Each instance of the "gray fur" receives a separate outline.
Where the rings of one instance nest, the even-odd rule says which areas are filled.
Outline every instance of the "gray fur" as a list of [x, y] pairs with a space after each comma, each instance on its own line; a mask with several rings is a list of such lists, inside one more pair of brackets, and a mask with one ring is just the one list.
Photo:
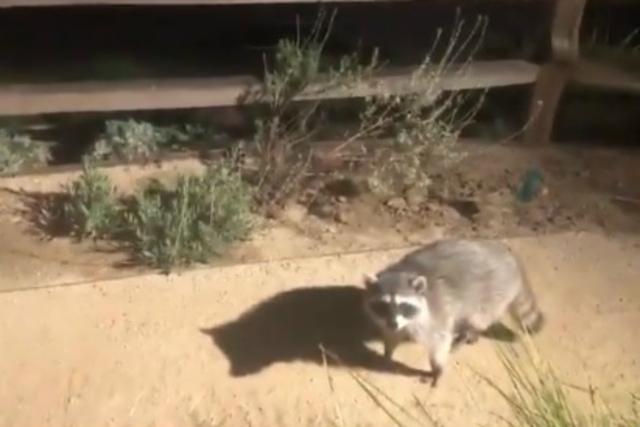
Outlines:
[[[436, 385], [453, 347], [462, 342], [474, 343], [480, 334], [497, 322], [508, 311], [527, 332], [537, 332], [543, 327], [544, 319], [520, 261], [505, 244], [496, 241], [459, 239], [444, 239], [424, 246], [408, 254], [375, 275], [367, 275], [365, 279], [366, 292], [365, 310], [381, 331], [385, 346], [385, 356], [390, 359], [397, 345], [404, 341], [415, 341], [423, 344], [428, 348], [432, 375], [432, 385]], [[380, 307], [380, 301], [387, 302], [387, 307]], [[404, 318], [402, 309], [411, 316]], [[412, 305], [414, 309], [408, 309], [406, 305]]]

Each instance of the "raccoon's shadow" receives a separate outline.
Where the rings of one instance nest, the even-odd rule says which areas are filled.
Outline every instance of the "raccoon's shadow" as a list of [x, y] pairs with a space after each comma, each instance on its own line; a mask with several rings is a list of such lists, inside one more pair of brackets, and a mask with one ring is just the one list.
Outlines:
[[[213, 342], [226, 356], [230, 364], [231, 376], [238, 377], [254, 374], [274, 363], [281, 362], [303, 361], [319, 364], [323, 364], [323, 356], [319, 347], [321, 345], [340, 359], [340, 363], [348, 367], [356, 367], [413, 376], [428, 375], [428, 371], [412, 368], [395, 361], [390, 363], [380, 354], [368, 348], [364, 343], [377, 339], [376, 331], [367, 320], [362, 309], [363, 289], [353, 286], [335, 286], [331, 285], [299, 288], [277, 294], [261, 302], [232, 321], [201, 331], [211, 337]], [[327, 364], [336, 365], [334, 359], [326, 357]]]
[[518, 339], [517, 333], [500, 321], [494, 324], [481, 334], [482, 337], [489, 339], [510, 343], [516, 342]]

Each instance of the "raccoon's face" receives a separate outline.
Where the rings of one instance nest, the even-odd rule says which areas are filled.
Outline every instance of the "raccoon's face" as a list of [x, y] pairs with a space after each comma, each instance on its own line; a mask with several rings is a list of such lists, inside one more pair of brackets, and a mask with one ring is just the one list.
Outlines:
[[365, 309], [379, 327], [395, 332], [403, 330], [412, 323], [422, 321], [430, 314], [424, 292], [427, 285], [426, 277], [403, 273], [392, 273], [378, 277], [371, 275], [366, 275], [364, 280], [365, 286]]

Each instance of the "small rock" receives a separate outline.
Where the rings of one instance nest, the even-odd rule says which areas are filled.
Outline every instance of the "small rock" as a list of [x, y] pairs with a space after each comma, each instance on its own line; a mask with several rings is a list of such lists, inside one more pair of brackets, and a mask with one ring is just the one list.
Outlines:
[[410, 209], [415, 210], [419, 208], [427, 199], [427, 194], [426, 190], [420, 189], [413, 187], [406, 191], [405, 197], [406, 199], [406, 203]]
[[282, 211], [281, 216], [286, 219], [293, 222], [298, 223], [302, 222], [306, 216], [307, 212], [305, 207], [298, 204], [291, 204]]
[[279, 220], [282, 216], [282, 208], [279, 206], [275, 204], [270, 204], [266, 209], [265, 213], [266, 217], [270, 219], [274, 219]]
[[505, 205], [506, 203], [505, 199], [505, 195], [497, 191], [493, 192], [491, 192], [485, 195], [484, 200], [485, 204], [495, 206]]
[[407, 204], [404, 198], [400, 197], [395, 197], [388, 200], [387, 199], [386, 206], [387, 206], [397, 211], [401, 211], [407, 209]]
[[439, 203], [435, 202], [428, 202], [424, 207], [425, 210], [429, 212], [437, 212], [441, 211], [441, 206]]
[[324, 230], [326, 233], [333, 234], [337, 231], [335, 227], [331, 226], [326, 226]]
[[349, 224], [352, 220], [352, 216], [348, 211], [340, 209], [336, 212], [335, 216], [335, 220], [339, 223], [345, 224]]
[[319, 195], [321, 196], [316, 198], [310, 205], [308, 209], [311, 214], [323, 219], [331, 219], [334, 217], [337, 206], [332, 198], [325, 195]]
[[318, 203], [313, 206], [312, 212], [317, 216], [324, 219], [332, 218], [335, 214], [336, 210], [334, 206], [328, 203]]

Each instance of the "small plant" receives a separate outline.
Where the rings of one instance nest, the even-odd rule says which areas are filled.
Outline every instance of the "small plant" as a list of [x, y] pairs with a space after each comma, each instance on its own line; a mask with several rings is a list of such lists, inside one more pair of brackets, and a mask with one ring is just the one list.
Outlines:
[[155, 266], [168, 270], [175, 265], [186, 265], [196, 262], [205, 262], [231, 242], [247, 237], [251, 227], [250, 219], [251, 193], [239, 175], [231, 171], [226, 163], [220, 163], [209, 167], [202, 176], [188, 176], [179, 178], [174, 191], [169, 191], [160, 184], [150, 186], [138, 197], [132, 211], [126, 214], [126, 221], [130, 231], [134, 251], [140, 259]]
[[[361, 115], [360, 129], [346, 138], [344, 145], [356, 140], [377, 137], [387, 137], [387, 141], [378, 148], [368, 160], [368, 183], [373, 192], [386, 196], [412, 188], [427, 190], [435, 169], [447, 168], [466, 156], [458, 145], [460, 133], [472, 120], [484, 101], [485, 90], [478, 94], [443, 90], [443, 80], [446, 74], [453, 73], [452, 67], [457, 67], [456, 73], [465, 73], [472, 57], [482, 41], [487, 22], [485, 18], [479, 17], [466, 36], [462, 36], [464, 22], [456, 17], [453, 33], [446, 45], [444, 55], [435, 64], [430, 53], [414, 72], [403, 94], [384, 94], [366, 98], [365, 108]], [[458, 64], [458, 58], [467, 48], [471, 52], [462, 64]], [[439, 31], [432, 50], [437, 48], [443, 33]]]
[[374, 153], [367, 166], [370, 170], [368, 181], [370, 189], [379, 195], [388, 196], [397, 192], [401, 193], [410, 188], [416, 188], [422, 191], [428, 190], [431, 183], [431, 177], [437, 168], [445, 168], [464, 158], [465, 154], [458, 147], [459, 134], [465, 123], [453, 121], [446, 121], [437, 115], [447, 113], [443, 111], [432, 113], [433, 117], [427, 117], [414, 111], [409, 106], [401, 124], [396, 127], [390, 140], [380, 146]]
[[[446, 425], [441, 423], [429, 410], [425, 404], [415, 394], [413, 397], [415, 408], [407, 408], [404, 404], [400, 402], [371, 381], [346, 366], [339, 357], [320, 343], [319, 348], [327, 375], [331, 391], [335, 392], [333, 384], [333, 379], [328, 368], [328, 359], [345, 369], [349, 375], [376, 407], [380, 409], [388, 420], [389, 425], [394, 425], [398, 427], [407, 427], [411, 426], [422, 427], [446, 427]], [[336, 412], [337, 424], [341, 426], [346, 425], [341, 415], [342, 411], [339, 402], [336, 406]]]
[[25, 167], [44, 165], [50, 161], [51, 155], [48, 146], [42, 143], [33, 141], [30, 136], [11, 132], [5, 129], [0, 129], [0, 173], [17, 173]]
[[163, 148], [175, 148], [175, 144], [185, 143], [198, 138], [210, 140], [216, 140], [224, 136], [210, 128], [195, 124], [186, 124], [182, 126], [157, 126], [145, 121], [128, 120], [110, 120], [105, 123], [105, 131], [94, 143], [89, 154], [92, 159], [97, 160], [119, 159], [125, 161], [130, 161], [149, 158]]
[[516, 347], [501, 348], [498, 352], [499, 358], [509, 377], [509, 387], [503, 387], [484, 375], [477, 374], [505, 400], [511, 410], [515, 421], [509, 425], [521, 427], [623, 427], [640, 425], [640, 415], [637, 396], [632, 395], [632, 408], [629, 415], [614, 413], [599, 398], [593, 387], [584, 388], [572, 387], [588, 393], [591, 406], [590, 411], [574, 404], [567, 390], [568, 386], [561, 381], [551, 366], [543, 360], [535, 348], [530, 337], [524, 335], [523, 351], [518, 351]]
[[87, 161], [83, 161], [83, 172], [78, 179], [70, 184], [66, 189], [68, 198], [63, 206], [63, 215], [71, 230], [71, 234], [78, 239], [91, 238], [96, 239], [106, 237], [114, 234], [120, 226], [119, 208], [117, 203], [115, 189], [108, 176], [99, 171]]
[[[343, 142], [331, 152], [329, 157], [353, 161], [353, 154], [344, 154], [344, 148], [358, 141], [385, 138], [391, 142], [370, 150], [365, 146], [364, 158], [371, 189], [382, 194], [403, 191], [408, 187], [427, 187], [436, 166], [445, 167], [463, 157], [463, 153], [456, 146], [461, 131], [472, 120], [484, 99], [484, 94], [470, 101], [473, 95], [443, 90], [445, 75], [466, 72], [472, 56], [480, 44], [486, 28], [486, 19], [480, 16], [467, 35], [463, 35], [464, 22], [457, 17], [452, 35], [445, 45], [442, 57], [436, 62], [430, 53], [412, 75], [409, 82], [395, 94], [380, 85], [381, 94], [366, 97], [357, 128], [344, 133]], [[309, 155], [304, 155], [297, 147], [308, 140], [319, 130], [322, 118], [322, 100], [308, 100], [336, 88], [348, 90], [381, 69], [376, 50], [368, 62], [363, 63], [356, 54], [342, 57], [335, 67], [323, 67], [322, 54], [331, 29], [335, 13], [331, 17], [325, 27], [325, 14], [321, 10], [310, 36], [303, 40], [281, 40], [277, 47], [273, 67], [265, 67], [264, 83], [256, 98], [266, 106], [256, 121], [256, 131], [254, 139], [258, 167], [257, 180], [257, 194], [261, 203], [280, 203], [295, 193], [309, 172]], [[442, 34], [439, 30], [432, 52], [439, 48]], [[460, 64], [459, 58], [464, 54], [466, 60]], [[294, 102], [303, 99], [304, 103]]]
[[140, 122], [131, 119], [126, 121], [118, 120], [110, 120], [105, 123], [105, 130], [101, 136], [96, 140], [89, 154], [90, 157], [95, 160], [102, 160], [114, 158], [126, 161], [130, 161], [141, 158], [147, 158], [158, 151], [160, 147], [168, 141], [168, 135], [160, 131], [150, 123]]
[[256, 131], [253, 139], [257, 161], [256, 194], [261, 204], [280, 204], [294, 194], [307, 174], [309, 163], [309, 156], [303, 154], [298, 148], [301, 143], [309, 141], [318, 129], [322, 116], [320, 112], [321, 100], [308, 100], [303, 103], [295, 102], [305, 95], [320, 93], [336, 87], [348, 86], [358, 81], [373, 71], [377, 65], [375, 53], [369, 65], [362, 66], [356, 55], [344, 56], [335, 67], [326, 66], [322, 60], [323, 51], [331, 30], [335, 13], [330, 17], [325, 29], [325, 12], [322, 8], [311, 32], [304, 40], [299, 36], [294, 40], [280, 40], [277, 46], [273, 64], [270, 68], [265, 59], [264, 81], [260, 90], [245, 95], [245, 100], [257, 101], [263, 108], [257, 112], [255, 123]]

